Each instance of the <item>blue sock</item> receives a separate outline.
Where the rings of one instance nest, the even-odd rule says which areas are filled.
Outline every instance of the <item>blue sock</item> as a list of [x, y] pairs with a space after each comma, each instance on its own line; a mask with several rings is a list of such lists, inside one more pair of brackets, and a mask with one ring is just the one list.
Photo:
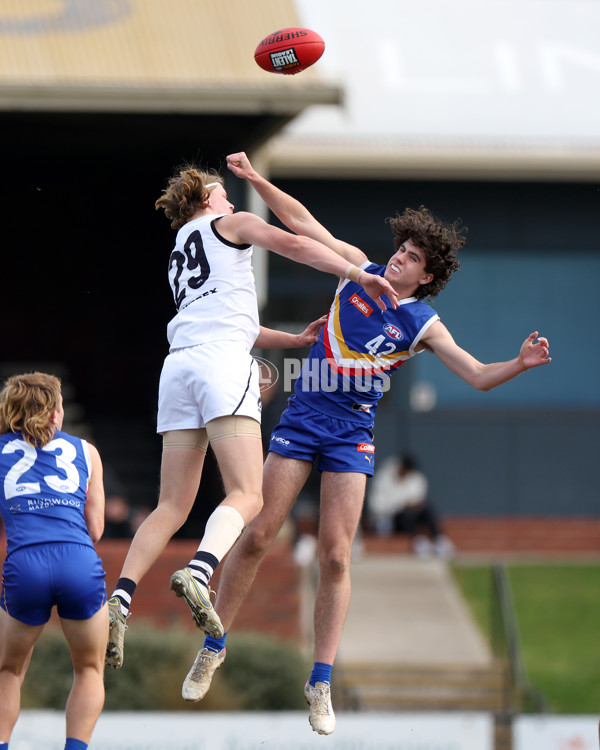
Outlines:
[[328, 684], [332, 683], [331, 682], [332, 665], [319, 662], [315, 662], [309, 680], [309, 684], [314, 687], [317, 682]]
[[207, 635], [204, 642], [204, 648], [217, 652], [220, 652], [225, 646], [225, 641], [227, 634], [226, 632], [221, 638], [215, 638]]
[[4, 743], [0, 743], [0, 750], [8, 750], [9, 746], [8, 742]]
[[87, 750], [88, 744], [80, 740], [68, 737], [66, 740], [65, 749], [63, 750]]

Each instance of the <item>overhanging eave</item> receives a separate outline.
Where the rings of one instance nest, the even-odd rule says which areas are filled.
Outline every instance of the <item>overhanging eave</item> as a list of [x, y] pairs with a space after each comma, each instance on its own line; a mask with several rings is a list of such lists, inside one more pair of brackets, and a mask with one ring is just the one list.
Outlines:
[[225, 86], [126, 87], [78, 86], [5, 86], [0, 88], [0, 111], [110, 112], [135, 113], [223, 114], [262, 115], [268, 114], [295, 116], [311, 105], [340, 105], [344, 99], [341, 87], [322, 85], [304, 88], [245, 86], [232, 84]]

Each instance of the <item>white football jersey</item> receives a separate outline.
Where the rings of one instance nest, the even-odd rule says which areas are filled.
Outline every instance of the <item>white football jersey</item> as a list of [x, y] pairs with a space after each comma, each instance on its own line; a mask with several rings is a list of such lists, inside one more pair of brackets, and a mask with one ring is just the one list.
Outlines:
[[225, 214], [204, 216], [187, 223], [178, 231], [175, 247], [171, 254], [169, 262], [169, 279], [178, 313], [168, 324], [167, 333], [171, 351], [182, 348], [219, 340], [240, 341], [251, 349], [259, 332], [259, 320], [255, 285], [251, 262], [253, 245], [237, 245], [221, 237], [214, 223]]

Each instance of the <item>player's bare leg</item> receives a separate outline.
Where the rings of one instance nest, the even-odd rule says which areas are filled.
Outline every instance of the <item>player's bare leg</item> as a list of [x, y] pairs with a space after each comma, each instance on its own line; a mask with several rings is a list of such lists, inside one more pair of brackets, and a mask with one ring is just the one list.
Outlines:
[[353, 542], [361, 516], [366, 486], [366, 475], [357, 473], [341, 473], [323, 472], [321, 482], [321, 509], [319, 533], [319, 583], [315, 606], [315, 661], [333, 664], [339, 644], [350, 601], [351, 590], [350, 569]]
[[[276, 454], [269, 454], [265, 463], [263, 481], [263, 509], [247, 527], [225, 560], [220, 580], [215, 608], [219, 615], [225, 631], [231, 627], [238, 611], [252, 585], [261, 562], [283, 524], [311, 470], [311, 462], [288, 459]], [[213, 675], [225, 658], [225, 649], [223, 643], [219, 644], [213, 647], [220, 650], [201, 649], [183, 684], [182, 693], [185, 700], [194, 701], [202, 699], [209, 689]]]
[[33, 626], [27, 625], [11, 617], [4, 609], [0, 608], [0, 629], [2, 636], [0, 640], [0, 695], [2, 696], [0, 710], [0, 740], [8, 741], [18, 718], [20, 710], [20, 703], [21, 687], [31, 656], [33, 647], [42, 631], [44, 626]]
[[263, 450], [261, 438], [241, 435], [219, 439], [211, 443], [220, 471], [226, 495], [221, 504], [235, 508], [243, 518], [246, 527], [259, 513], [263, 506]]
[[74, 679], [66, 707], [66, 726], [67, 736], [89, 744], [94, 729], [104, 704], [105, 695], [104, 686], [104, 659], [106, 648], [108, 628], [108, 607], [105, 605], [88, 620], [79, 621], [61, 618], [61, 625], [69, 646], [73, 663]]
[[232, 626], [236, 615], [251, 587], [261, 562], [287, 517], [299, 493], [309, 476], [312, 466], [310, 462], [286, 458], [274, 453], [269, 453], [264, 466], [263, 477], [263, 509], [254, 520], [245, 530], [225, 561], [219, 584], [219, 589], [215, 605], [226, 631]]
[[[174, 447], [163, 451], [161, 467], [161, 486], [158, 505], [139, 527], [132, 541], [120, 575], [118, 579], [128, 579], [136, 585], [159, 557], [176, 531], [184, 524], [196, 499], [206, 452], [189, 447]], [[122, 666], [124, 659], [124, 638], [129, 614], [120, 598], [113, 595], [109, 601], [109, 636], [106, 653], [106, 665], [116, 669]]]
[[[226, 494], [225, 498], [209, 518], [195, 557], [186, 568], [176, 571], [171, 578], [171, 588], [186, 601], [192, 612], [196, 625], [211, 637], [220, 638], [224, 635], [223, 625], [210, 599], [209, 582], [215, 567], [227, 554], [246, 525], [258, 514], [262, 507], [262, 467], [263, 451], [259, 425], [252, 420], [251, 427], [257, 434], [242, 434], [236, 433], [241, 423], [227, 419], [212, 421], [207, 428], [220, 470]], [[248, 419], [241, 422], [242, 429], [248, 429]]]
[[330, 685], [327, 681], [319, 681], [313, 678], [318, 671], [333, 665], [337, 652], [349, 605], [351, 589], [350, 572], [352, 545], [361, 515], [366, 483], [366, 475], [358, 473], [341, 473], [323, 472], [321, 480], [321, 510], [319, 534], [319, 581], [314, 612], [315, 644], [315, 665], [311, 679], [305, 686], [305, 697], [310, 706], [309, 721], [314, 731], [320, 734], [329, 734], [335, 730], [335, 715], [331, 704]]
[[201, 477], [205, 457], [206, 453], [190, 448], [172, 448], [163, 451], [161, 465], [161, 485], [158, 505], [139, 527], [131, 543], [120, 577], [126, 577], [138, 583], [160, 556], [173, 536], [186, 521], [195, 501]]

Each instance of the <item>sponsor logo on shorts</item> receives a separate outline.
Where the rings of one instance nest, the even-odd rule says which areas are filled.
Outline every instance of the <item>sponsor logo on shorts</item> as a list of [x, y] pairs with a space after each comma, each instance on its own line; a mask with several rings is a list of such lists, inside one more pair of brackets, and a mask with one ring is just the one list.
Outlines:
[[363, 453], [369, 453], [374, 454], [375, 448], [376, 447], [372, 444], [366, 443], [361, 443], [357, 444], [357, 451]]
[[401, 330], [394, 325], [389, 323], [384, 326], [384, 330], [387, 335], [391, 338], [395, 340], [399, 341], [403, 339], [403, 334]]
[[290, 444], [290, 441], [280, 436], [277, 436], [273, 435], [271, 439], [272, 441], [282, 445], [286, 446]]
[[371, 315], [373, 308], [364, 301], [361, 297], [354, 293], [349, 300], [361, 313], [367, 317]]

